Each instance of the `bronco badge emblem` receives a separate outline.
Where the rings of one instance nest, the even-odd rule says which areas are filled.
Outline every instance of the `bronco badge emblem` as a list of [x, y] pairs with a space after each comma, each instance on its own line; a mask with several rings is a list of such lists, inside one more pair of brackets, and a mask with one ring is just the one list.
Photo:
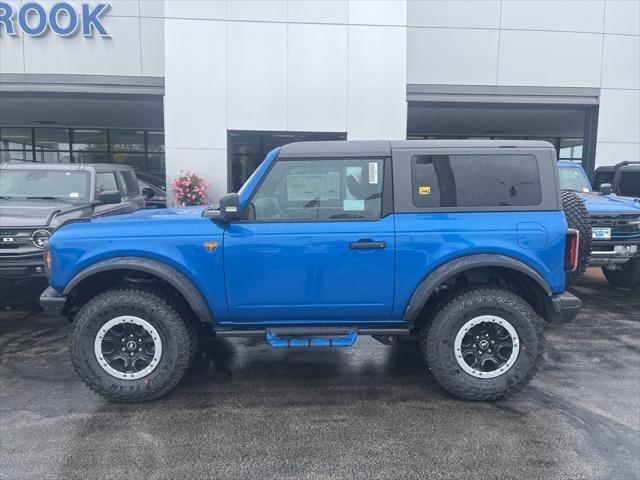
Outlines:
[[209, 253], [213, 253], [216, 249], [218, 245], [218, 243], [216, 242], [204, 242], [203, 246]]

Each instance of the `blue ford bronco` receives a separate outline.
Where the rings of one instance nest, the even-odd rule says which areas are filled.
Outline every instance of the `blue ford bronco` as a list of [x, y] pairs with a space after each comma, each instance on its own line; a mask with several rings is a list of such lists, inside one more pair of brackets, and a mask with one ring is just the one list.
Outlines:
[[569, 283], [575, 281], [587, 266], [600, 266], [607, 280], [614, 286], [626, 288], [640, 287], [640, 198], [620, 196], [611, 193], [611, 184], [602, 183], [598, 192], [594, 192], [581, 164], [563, 160], [559, 164], [559, 178], [569, 226], [581, 231], [579, 261], [578, 269], [568, 274]]
[[436, 380], [453, 395], [470, 400], [495, 400], [530, 381], [543, 355], [543, 323], [573, 320], [581, 307], [580, 299], [565, 291], [565, 272], [576, 267], [579, 233], [568, 228], [562, 208], [554, 147], [543, 141], [359, 141], [294, 143], [272, 150], [239, 192], [222, 197], [218, 206], [148, 211], [66, 225], [51, 237], [44, 252], [50, 287], [41, 295], [41, 305], [47, 313], [71, 318], [70, 346], [73, 363], [81, 379], [96, 392], [116, 401], [144, 401], [162, 396], [178, 384], [195, 353], [198, 333], [205, 328], [219, 336], [261, 336], [274, 348], [350, 347], [361, 334], [391, 345], [403, 336], [419, 337], [424, 359]]

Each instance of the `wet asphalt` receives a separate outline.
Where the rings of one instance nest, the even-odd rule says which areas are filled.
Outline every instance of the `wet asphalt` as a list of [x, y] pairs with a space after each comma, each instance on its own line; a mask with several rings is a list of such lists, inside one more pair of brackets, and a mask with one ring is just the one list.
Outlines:
[[476, 403], [457, 400], [446, 394], [425, 370], [416, 342], [387, 347], [368, 337], [360, 338], [354, 349], [272, 350], [259, 339], [212, 340], [177, 389], [162, 400], [140, 405], [111, 404], [81, 385], [70, 365], [67, 342], [68, 326], [63, 320], [49, 320], [39, 313], [3, 312], [0, 316], [0, 479], [50, 479], [99, 478], [105, 479], [252, 478], [330, 479], [334, 478], [399, 479], [633, 479], [640, 478], [640, 293], [612, 289], [596, 269], [574, 291], [586, 304], [575, 324], [547, 328], [545, 361], [532, 384], [505, 400], [491, 403]]

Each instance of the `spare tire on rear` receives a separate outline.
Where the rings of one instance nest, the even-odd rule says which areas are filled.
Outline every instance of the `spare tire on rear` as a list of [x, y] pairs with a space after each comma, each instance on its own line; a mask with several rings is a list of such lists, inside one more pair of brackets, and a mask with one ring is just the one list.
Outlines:
[[588, 212], [582, 199], [573, 191], [561, 191], [563, 208], [567, 222], [569, 228], [578, 230], [580, 234], [578, 258], [578, 266], [575, 271], [567, 272], [566, 277], [566, 287], [570, 286], [576, 283], [584, 274], [587, 268], [591, 258], [591, 252], [592, 232], [591, 221]]

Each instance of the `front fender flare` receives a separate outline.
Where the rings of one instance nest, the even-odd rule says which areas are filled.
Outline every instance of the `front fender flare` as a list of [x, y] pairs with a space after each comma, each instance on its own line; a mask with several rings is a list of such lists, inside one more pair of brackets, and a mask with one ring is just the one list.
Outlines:
[[422, 310], [433, 293], [445, 280], [467, 270], [484, 267], [500, 267], [518, 271], [526, 275], [539, 286], [549, 297], [553, 294], [547, 282], [535, 270], [519, 260], [504, 255], [490, 254], [477, 254], [457, 258], [440, 266], [424, 278], [413, 294], [405, 310], [403, 319], [413, 324], [418, 318]]
[[72, 292], [75, 287], [88, 278], [98, 273], [112, 270], [125, 269], [140, 271], [156, 276], [174, 287], [185, 299], [201, 323], [213, 324], [213, 315], [202, 294], [189, 278], [172, 267], [160, 261], [142, 257], [118, 257], [100, 261], [87, 267], [72, 278], [63, 291], [63, 295], [67, 295]]

